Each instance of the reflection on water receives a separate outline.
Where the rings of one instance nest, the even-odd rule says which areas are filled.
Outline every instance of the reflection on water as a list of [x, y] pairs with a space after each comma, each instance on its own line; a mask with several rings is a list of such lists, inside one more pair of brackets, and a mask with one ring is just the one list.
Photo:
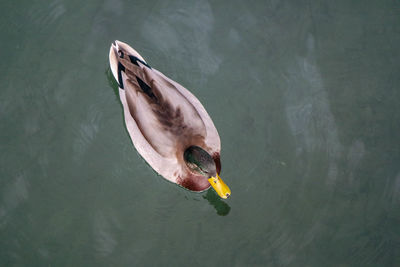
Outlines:
[[223, 216], [225, 216], [229, 214], [230, 210], [231, 209], [229, 205], [218, 196], [214, 190], [210, 189], [209, 189], [207, 193], [203, 198], [208, 200], [207, 201], [216, 209], [218, 215]]
[[315, 44], [314, 37], [310, 34], [307, 39], [306, 50], [307, 48], [306, 57], [302, 58], [298, 57], [290, 67], [286, 81], [287, 85], [286, 102], [287, 100], [286, 113], [290, 128], [297, 144], [296, 151], [299, 160], [303, 160], [305, 155], [326, 151], [329, 163], [329, 168], [326, 183], [333, 185], [337, 177], [337, 161], [341, 154], [342, 147], [338, 139], [337, 129], [333, 115], [330, 109], [328, 96], [317, 64], [315, 60]]
[[[199, 70], [195, 76], [199, 83], [204, 81], [205, 77], [215, 73], [218, 69], [222, 61], [217, 54], [213, 50], [211, 46], [211, 34], [214, 28], [214, 23], [215, 19], [210, 5], [207, 1], [201, 2], [187, 2], [183, 1], [175, 2], [167, 2], [161, 1], [157, 3], [158, 10], [154, 9], [149, 15], [144, 22], [141, 30], [146, 41], [156, 46], [158, 51], [162, 51], [162, 54], [168, 56], [172, 53], [179, 52], [177, 57], [170, 58], [173, 66], [190, 60], [193, 64], [198, 66]], [[173, 25], [177, 23], [185, 29], [192, 29], [187, 31], [181, 31]], [[193, 16], [194, 12], [197, 16]]]
[[106, 217], [104, 214], [99, 211], [95, 217], [93, 230], [94, 230], [96, 252], [100, 254], [101, 256], [105, 256], [111, 254], [115, 248], [117, 244], [117, 242], [115, 238], [115, 234], [113, 232], [114, 228], [118, 228], [118, 222], [116, 216], [110, 216]]
[[0, 228], [7, 222], [2, 220], [9, 212], [13, 212], [15, 208], [17, 208], [20, 203], [28, 199], [28, 190], [29, 184], [26, 180], [26, 174], [20, 174], [2, 189], [1, 194], [2, 198], [0, 198], [1, 202], [0, 203]]
[[38, 5], [33, 8], [29, 10], [29, 16], [32, 21], [36, 24], [40, 26], [41, 30], [42, 31], [48, 27], [52, 27], [61, 16], [63, 16], [66, 11], [67, 11], [65, 6], [62, 0], [56, 0], [49, 3], [51, 4], [46, 5], [40, 4], [42, 5]]
[[[120, 101], [119, 92], [119, 88], [118, 84], [113, 75], [110, 67], [108, 66], [105, 72], [109, 86], [112, 88], [115, 94], [118, 101], [121, 105], [122, 108], [122, 103]], [[123, 112], [122, 113], [123, 115]]]

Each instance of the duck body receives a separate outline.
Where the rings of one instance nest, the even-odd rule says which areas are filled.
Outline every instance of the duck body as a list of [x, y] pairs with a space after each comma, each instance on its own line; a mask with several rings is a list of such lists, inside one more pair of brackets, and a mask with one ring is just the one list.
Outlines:
[[114, 78], [118, 81], [120, 99], [123, 105], [125, 122], [128, 132], [137, 151], [156, 172], [166, 179], [192, 191], [202, 191], [210, 188], [210, 183], [207, 178], [191, 170], [186, 164], [183, 156], [187, 148], [193, 146], [199, 147], [206, 151], [214, 160], [218, 175], [221, 169], [220, 158], [220, 139], [217, 131], [210, 117], [201, 103], [194, 95], [182, 86], [155, 69], [149, 66], [140, 54], [127, 44], [116, 40], [111, 46], [109, 54], [110, 65]]

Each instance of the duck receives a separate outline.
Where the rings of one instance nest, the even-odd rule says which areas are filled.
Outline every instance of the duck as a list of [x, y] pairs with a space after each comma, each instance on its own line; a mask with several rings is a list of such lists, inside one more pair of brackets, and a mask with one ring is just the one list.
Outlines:
[[124, 112], [125, 125], [135, 148], [144, 160], [161, 176], [167, 180], [191, 191], [200, 192], [207, 190], [212, 187], [221, 198], [226, 199], [231, 195], [231, 190], [220, 177], [221, 167], [220, 155], [221, 145], [220, 138], [214, 123], [201, 103], [189, 90], [149, 65], [143, 57], [134, 49], [126, 43], [117, 40], [111, 43], [109, 54], [110, 69], [119, 87], [118, 91]]

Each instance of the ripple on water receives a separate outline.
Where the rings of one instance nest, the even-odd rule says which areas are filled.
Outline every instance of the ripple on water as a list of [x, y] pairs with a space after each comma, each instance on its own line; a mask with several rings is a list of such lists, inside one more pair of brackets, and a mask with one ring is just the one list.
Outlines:
[[102, 116], [102, 112], [96, 107], [92, 105], [89, 109], [87, 113], [85, 118], [81, 122], [75, 130], [75, 135], [76, 137], [73, 146], [75, 158], [78, 162], [84, 154], [88, 149], [95, 139], [99, 131], [99, 126]]
[[[211, 35], [214, 28], [214, 17], [210, 5], [206, 2], [195, 4], [191, 3], [186, 6], [182, 7], [183, 2], [175, 5], [169, 4], [158, 11], [150, 14], [143, 23], [142, 30], [143, 35], [149, 42], [156, 46], [167, 55], [172, 53], [174, 55], [172, 64], [180, 64], [188, 60], [188, 55], [192, 55], [189, 58], [194, 62], [201, 71], [196, 74], [209, 75], [216, 73], [222, 61], [220, 57], [215, 53], [211, 47], [212, 40]], [[184, 28], [190, 28], [189, 32]], [[186, 52], [187, 48], [191, 50]]]
[[364, 156], [365, 152], [365, 148], [364, 143], [360, 140], [355, 140], [351, 146], [348, 152], [347, 159], [348, 168], [349, 176], [349, 182], [351, 183], [355, 182], [355, 172], [360, 163]]
[[2, 193], [2, 197], [0, 205], [0, 228], [5, 222], [2, 221], [4, 217], [15, 209], [24, 201], [28, 198], [28, 189], [29, 185], [26, 179], [26, 173], [21, 173], [7, 185], [3, 189]]
[[400, 171], [395, 178], [393, 183], [392, 190], [391, 195], [390, 193], [392, 204], [394, 205], [396, 205], [400, 204]]
[[329, 164], [326, 180], [326, 185], [333, 185], [337, 178], [338, 171], [337, 162], [342, 152], [342, 147], [338, 137], [338, 131], [336, 126], [334, 117], [331, 111], [327, 92], [324, 86], [323, 80], [314, 57], [314, 38], [310, 34], [306, 46], [308, 51], [306, 57], [298, 57], [296, 62], [289, 68], [287, 80], [288, 90], [285, 96], [287, 104], [286, 110], [286, 114], [289, 125], [296, 142], [297, 150], [300, 154], [316, 152], [321, 152], [326, 151]]
[[99, 211], [95, 216], [94, 225], [94, 234], [96, 243], [95, 248], [98, 254], [102, 256], [106, 256], [111, 254], [114, 250], [118, 244], [115, 232], [120, 230], [120, 224], [115, 214], [109, 214], [105, 215], [104, 213]]
[[48, 27], [52, 27], [55, 22], [67, 11], [62, 0], [56, 0], [51, 2], [49, 3], [51, 4], [45, 5], [41, 4], [31, 8], [29, 16], [34, 23], [40, 26], [41, 31]]

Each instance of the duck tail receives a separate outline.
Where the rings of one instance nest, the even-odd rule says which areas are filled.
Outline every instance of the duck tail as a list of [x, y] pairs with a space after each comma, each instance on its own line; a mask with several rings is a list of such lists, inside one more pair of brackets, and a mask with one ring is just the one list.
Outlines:
[[138, 65], [138, 61], [139, 62], [146, 66], [150, 68], [150, 67], [139, 53], [134, 49], [125, 43], [117, 40], [115, 40], [111, 45], [110, 49], [109, 56], [110, 67], [114, 77], [118, 81], [120, 89], [123, 89], [122, 76], [121, 71], [125, 72], [125, 67], [121, 63], [119, 59], [120, 57], [124, 57], [124, 54], [128, 56], [130, 60], [133, 64]]

